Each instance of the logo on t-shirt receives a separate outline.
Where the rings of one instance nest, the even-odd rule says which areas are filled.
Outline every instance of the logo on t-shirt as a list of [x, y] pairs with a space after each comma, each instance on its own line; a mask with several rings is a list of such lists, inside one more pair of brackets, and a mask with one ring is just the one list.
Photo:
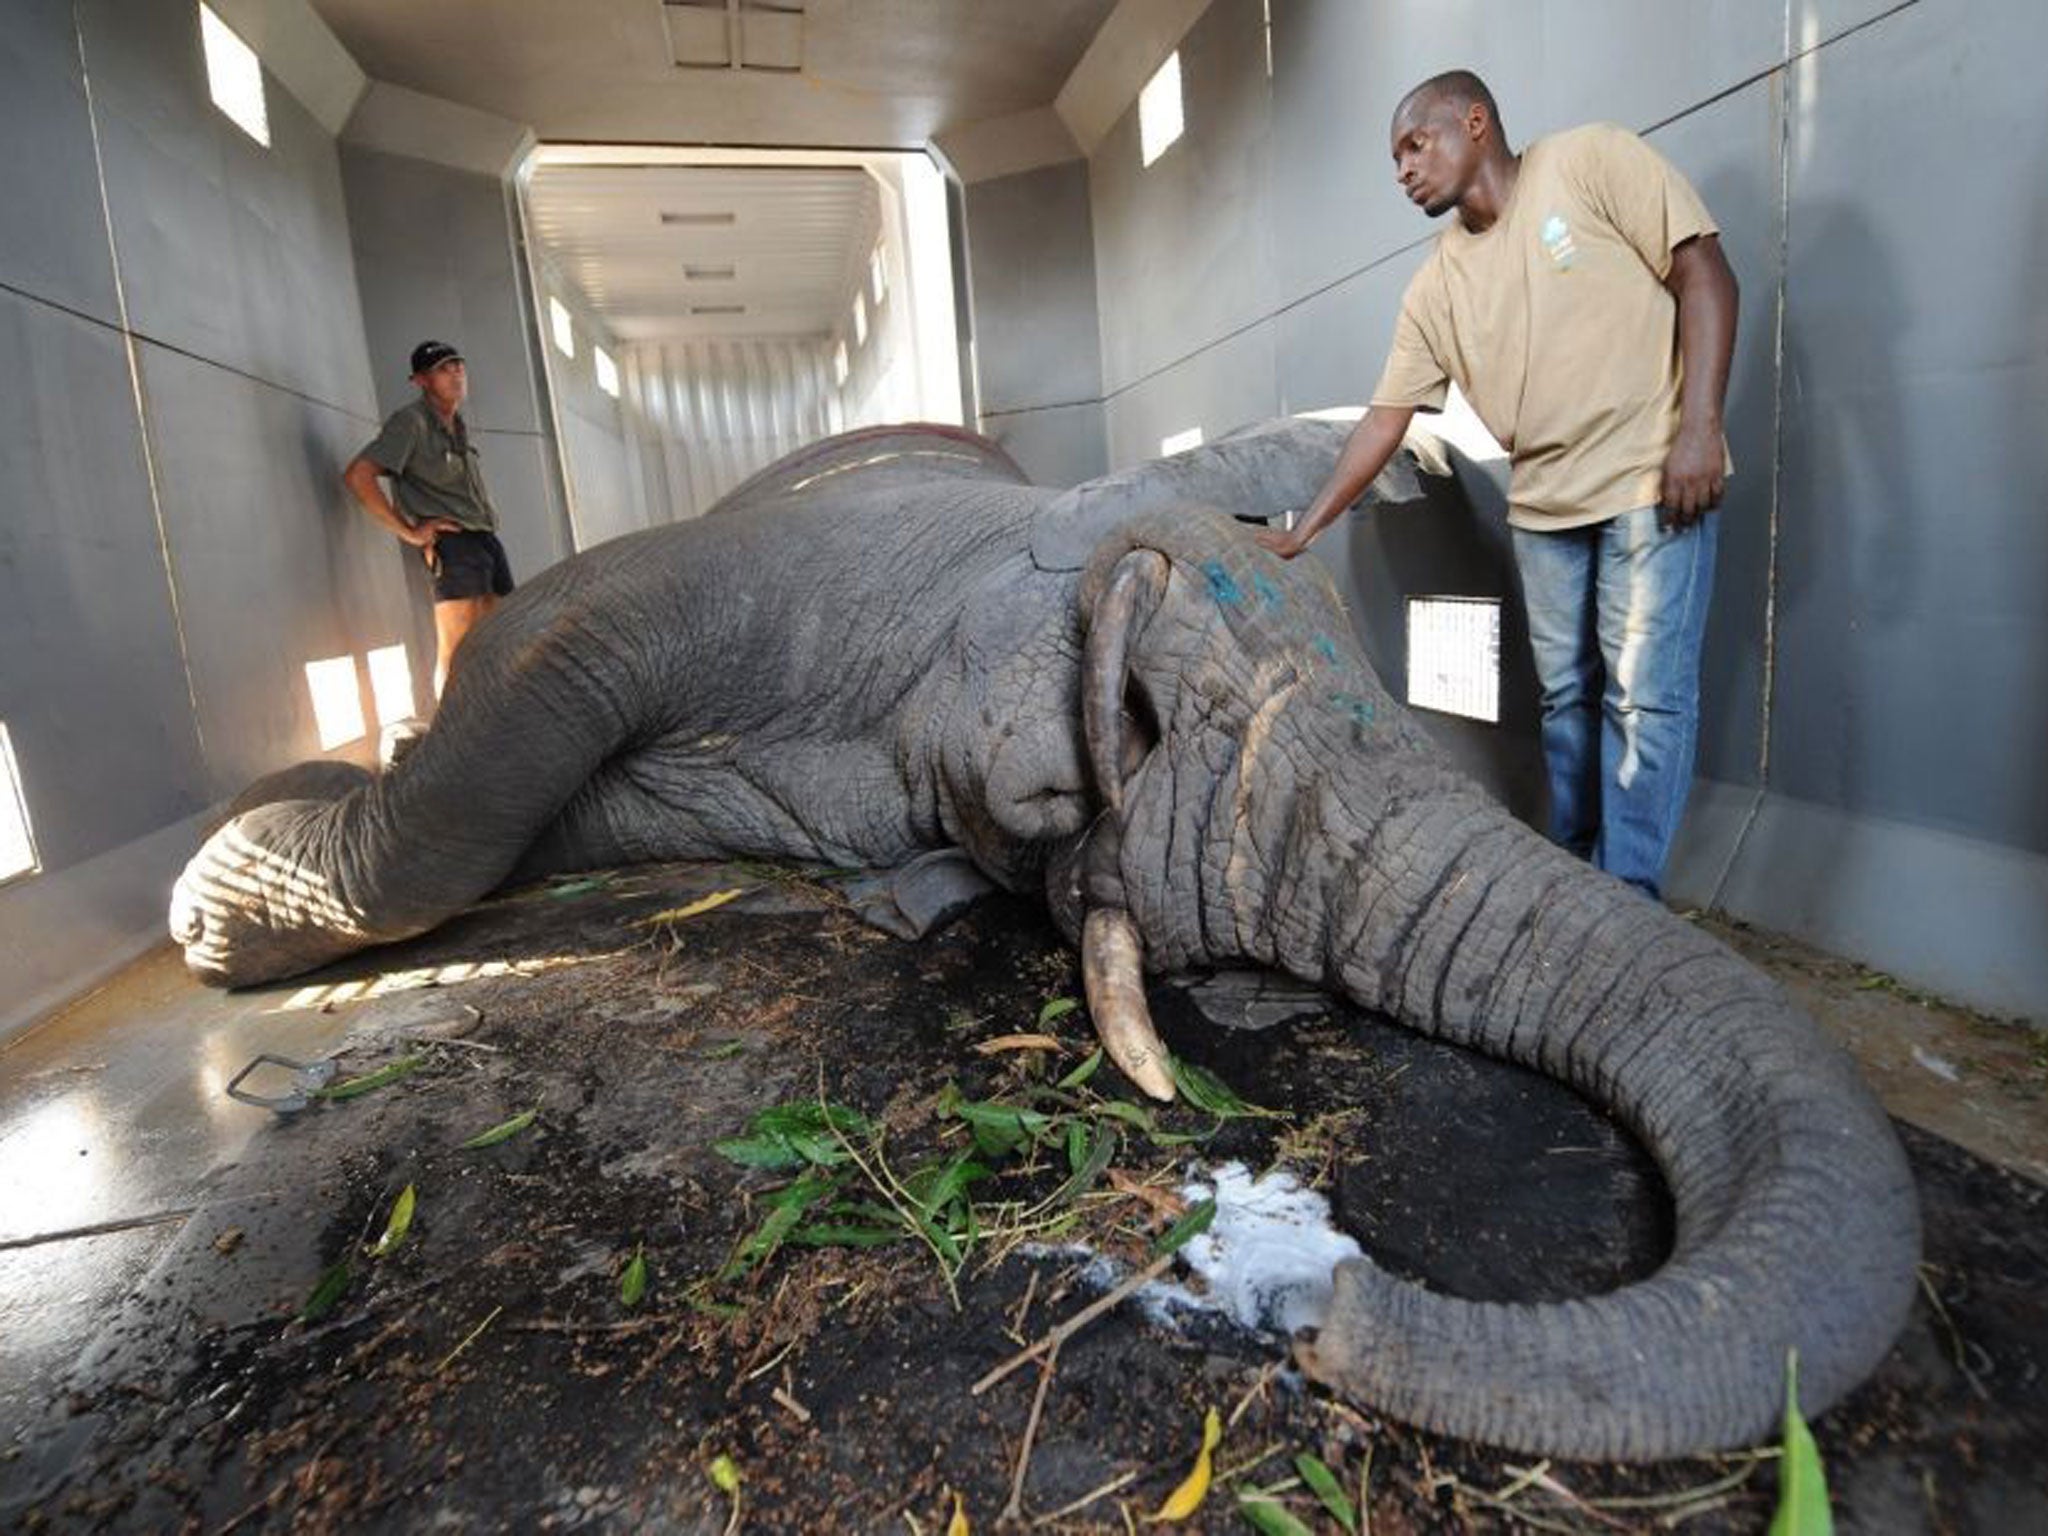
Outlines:
[[1545, 221], [1538, 236], [1550, 260], [1559, 270], [1570, 270], [1578, 253], [1568, 224], [1562, 216], [1554, 213]]

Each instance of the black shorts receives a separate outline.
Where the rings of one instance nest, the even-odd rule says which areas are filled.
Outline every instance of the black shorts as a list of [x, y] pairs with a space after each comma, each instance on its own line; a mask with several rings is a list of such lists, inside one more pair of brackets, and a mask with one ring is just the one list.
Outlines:
[[505, 596], [515, 589], [505, 549], [494, 533], [479, 531], [440, 534], [427, 563], [433, 575], [432, 585], [435, 602], [469, 599], [490, 595]]

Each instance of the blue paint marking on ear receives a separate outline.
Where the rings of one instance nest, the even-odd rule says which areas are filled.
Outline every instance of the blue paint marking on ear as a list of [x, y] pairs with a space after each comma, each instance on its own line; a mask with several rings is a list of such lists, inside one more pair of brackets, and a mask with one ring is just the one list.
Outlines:
[[1220, 562], [1212, 560], [1203, 565], [1202, 570], [1217, 601], [1226, 606], [1241, 606], [1244, 602], [1244, 595], [1233, 578]]
[[1284, 598], [1279, 590], [1264, 572], [1255, 570], [1251, 579], [1254, 590], [1267, 608], [1278, 608], [1284, 606]]
[[1330, 663], [1335, 664], [1339, 661], [1337, 649], [1333, 641], [1324, 635], [1317, 635], [1312, 642], [1314, 648]]
[[1330, 694], [1330, 702], [1347, 713], [1360, 726], [1371, 726], [1376, 721], [1376, 706], [1373, 701], [1361, 699], [1347, 694]]

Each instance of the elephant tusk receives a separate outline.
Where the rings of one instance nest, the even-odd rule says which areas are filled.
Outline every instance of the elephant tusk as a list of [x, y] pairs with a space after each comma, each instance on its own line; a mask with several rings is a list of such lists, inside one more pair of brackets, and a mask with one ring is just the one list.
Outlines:
[[1163, 1102], [1176, 1098], [1167, 1053], [1150, 1018], [1142, 981], [1142, 945], [1134, 920], [1124, 910], [1098, 907], [1089, 911], [1084, 923], [1082, 949], [1084, 988], [1091, 1017], [1107, 1054], [1133, 1083], [1146, 1094]]
[[1081, 676], [1084, 733], [1097, 789], [1111, 810], [1120, 810], [1125, 767], [1123, 705], [1130, 641], [1143, 598], [1148, 609], [1164, 589], [1169, 567], [1165, 557], [1152, 550], [1132, 550], [1119, 561], [1109, 583], [1089, 618]]

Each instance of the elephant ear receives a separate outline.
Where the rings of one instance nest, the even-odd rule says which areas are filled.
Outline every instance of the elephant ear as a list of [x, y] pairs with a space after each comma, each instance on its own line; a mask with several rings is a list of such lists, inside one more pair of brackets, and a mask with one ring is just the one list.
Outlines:
[[842, 886], [842, 892], [865, 922], [897, 937], [913, 941], [950, 923], [981, 897], [997, 888], [961, 848], [946, 848], [923, 854], [897, 869], [857, 879]]
[[[1284, 417], [1248, 427], [1201, 446], [1087, 482], [1050, 498], [1035, 515], [1031, 533], [1032, 558], [1041, 571], [1066, 571], [1084, 568], [1091, 551], [1109, 531], [1136, 514], [1183, 505], [1204, 505], [1244, 518], [1262, 519], [1305, 508], [1326, 481], [1352, 429], [1349, 423]], [[1403, 452], [1376, 480], [1366, 495], [1380, 502], [1396, 504], [1422, 500], [1424, 493], [1415, 457]]]

